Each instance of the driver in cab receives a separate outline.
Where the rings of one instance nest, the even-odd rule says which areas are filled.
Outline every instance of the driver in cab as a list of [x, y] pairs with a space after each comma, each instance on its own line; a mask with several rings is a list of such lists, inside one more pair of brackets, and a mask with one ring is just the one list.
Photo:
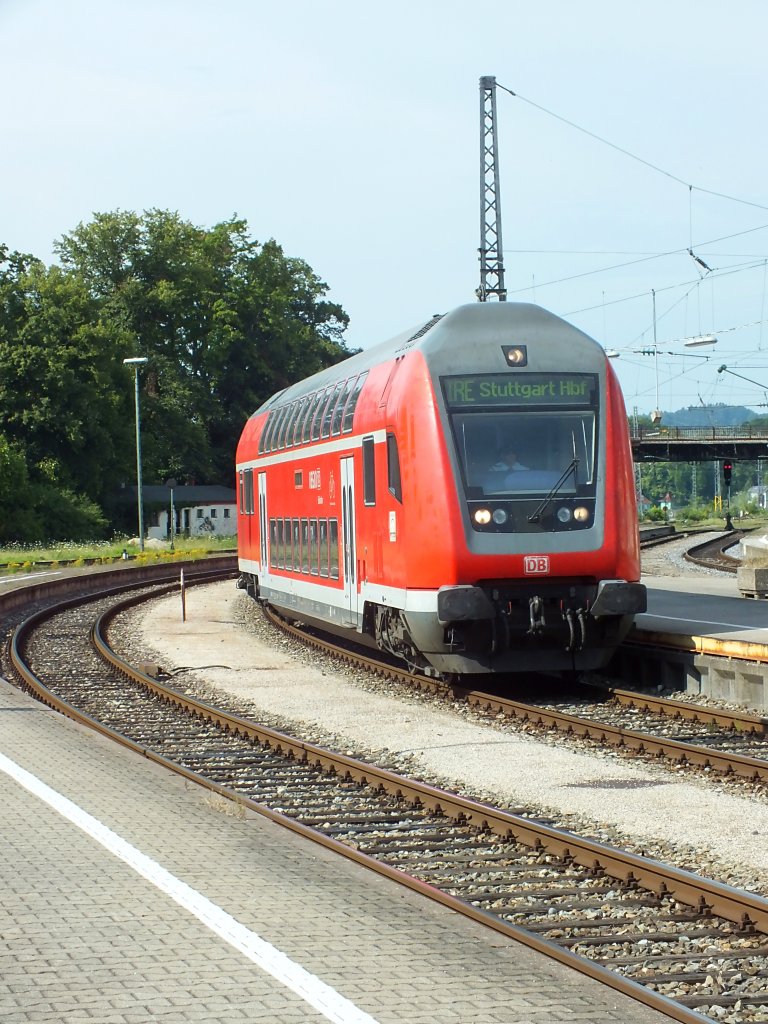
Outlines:
[[518, 471], [527, 471], [529, 467], [520, 463], [517, 457], [517, 453], [512, 447], [508, 446], [501, 449], [498, 460], [490, 468], [492, 472], [501, 472], [508, 473]]

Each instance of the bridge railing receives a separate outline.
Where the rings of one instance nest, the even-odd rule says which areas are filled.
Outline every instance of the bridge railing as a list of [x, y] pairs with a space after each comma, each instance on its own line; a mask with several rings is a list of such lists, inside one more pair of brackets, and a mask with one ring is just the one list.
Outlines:
[[630, 428], [632, 440], [641, 441], [645, 440], [650, 441], [656, 440], [701, 441], [768, 439], [768, 427], [739, 426], [735, 427], [687, 427], [640, 425], [630, 424]]

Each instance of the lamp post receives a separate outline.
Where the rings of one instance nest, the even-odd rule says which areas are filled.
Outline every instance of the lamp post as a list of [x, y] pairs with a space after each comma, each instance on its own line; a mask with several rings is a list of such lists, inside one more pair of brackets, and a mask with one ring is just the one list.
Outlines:
[[656, 426], [661, 422], [662, 414], [659, 408], [659, 387], [658, 364], [657, 324], [656, 309], [656, 298], [655, 289], [652, 292], [653, 314], [653, 331], [654, 353], [655, 375], [655, 393], [656, 407], [651, 417], [652, 423]]
[[177, 485], [176, 479], [171, 478], [166, 481], [166, 485], [170, 491], [170, 516], [169, 525], [170, 551], [174, 552], [175, 526], [175, 518], [174, 499], [173, 495], [174, 489]]
[[139, 366], [148, 363], [148, 357], [131, 357], [123, 360], [124, 365], [132, 365], [134, 369], [135, 381], [135, 418], [136, 440], [137, 484], [138, 524], [140, 551], [144, 552], [144, 532], [143, 509], [142, 484], [141, 446], [140, 433], [140, 415]]

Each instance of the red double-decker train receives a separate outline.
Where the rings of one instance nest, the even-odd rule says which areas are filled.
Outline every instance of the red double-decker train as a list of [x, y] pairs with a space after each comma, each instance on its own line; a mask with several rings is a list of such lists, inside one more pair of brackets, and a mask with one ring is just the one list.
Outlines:
[[442, 676], [497, 672], [589, 670], [604, 666], [647, 600], [639, 578], [639, 548], [632, 458], [624, 403], [617, 378], [601, 347], [575, 327], [535, 305], [500, 302], [465, 305], [289, 387], [268, 400], [247, 422], [237, 449], [239, 586], [289, 617], [361, 640], [397, 656], [414, 670]]

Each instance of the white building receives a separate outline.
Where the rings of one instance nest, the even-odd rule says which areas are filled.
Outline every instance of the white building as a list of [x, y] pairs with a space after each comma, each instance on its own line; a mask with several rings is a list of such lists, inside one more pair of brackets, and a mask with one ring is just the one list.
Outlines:
[[[142, 487], [144, 511], [145, 533], [147, 539], [168, 540], [170, 536], [171, 506], [173, 504], [174, 535], [186, 537], [233, 536], [237, 534], [237, 517], [236, 494], [234, 489], [216, 486], [180, 485], [172, 489], [164, 485], [151, 485]], [[126, 488], [126, 496], [135, 503], [137, 499], [137, 487]]]

